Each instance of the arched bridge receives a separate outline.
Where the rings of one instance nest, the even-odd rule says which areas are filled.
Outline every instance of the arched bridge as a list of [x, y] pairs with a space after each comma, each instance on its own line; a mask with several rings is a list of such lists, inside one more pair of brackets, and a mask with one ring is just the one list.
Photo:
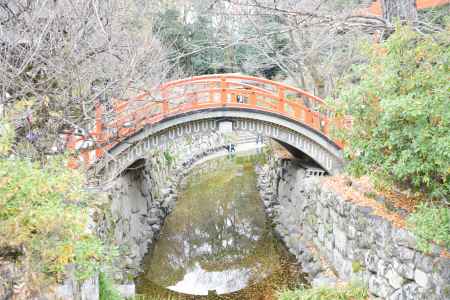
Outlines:
[[337, 119], [327, 106], [323, 100], [303, 90], [284, 84], [261, 78], [232, 74], [223, 74], [193, 77], [166, 83], [150, 91], [142, 93], [133, 98], [125, 100], [115, 100], [112, 113], [105, 114], [105, 108], [97, 105], [95, 129], [88, 135], [69, 138], [68, 148], [81, 150], [80, 160], [89, 167], [99, 161], [126, 166], [130, 165], [151, 148], [159, 147], [167, 140], [174, 140], [179, 136], [202, 132], [206, 133], [224, 128], [242, 131], [248, 131], [264, 135], [285, 143], [305, 153], [330, 173], [336, 173], [341, 169], [343, 162], [341, 154], [342, 142], [330, 137], [330, 129], [333, 124], [338, 127], [343, 126], [342, 121]]

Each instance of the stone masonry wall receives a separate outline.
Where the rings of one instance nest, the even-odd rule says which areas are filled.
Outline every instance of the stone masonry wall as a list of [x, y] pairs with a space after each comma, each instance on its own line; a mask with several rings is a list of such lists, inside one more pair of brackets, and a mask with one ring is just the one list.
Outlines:
[[[413, 235], [405, 229], [397, 228], [384, 218], [372, 214], [372, 209], [347, 201], [337, 193], [323, 186], [318, 178], [306, 177], [303, 169], [291, 161], [283, 161], [272, 159], [260, 173], [259, 185], [264, 203], [275, 222], [277, 230], [283, 238], [291, 252], [297, 256], [302, 263], [305, 272], [309, 273], [313, 286], [317, 282], [333, 284], [333, 280], [326, 272], [320, 261], [320, 257], [324, 258], [339, 278], [346, 281], [357, 279], [363, 280], [368, 286], [371, 299], [390, 299], [394, 300], [409, 299], [435, 299], [439, 300], [450, 299], [450, 259], [441, 256], [438, 248], [430, 254], [425, 255], [416, 248], [416, 241]], [[314, 250], [307, 246], [313, 246]]]
[[115, 281], [129, 284], [140, 271], [140, 265], [144, 256], [151, 247], [152, 243], [157, 239], [164, 220], [174, 207], [177, 196], [177, 186], [180, 180], [187, 172], [191, 164], [210, 153], [222, 150], [227, 140], [221, 133], [213, 133], [208, 136], [203, 135], [181, 138], [161, 149], [155, 149], [149, 152], [144, 159], [136, 162], [118, 177], [102, 188], [110, 196], [109, 207], [103, 216], [97, 216], [98, 232], [104, 239], [112, 239], [122, 250], [123, 256], [117, 261], [115, 267], [122, 272], [114, 272]]

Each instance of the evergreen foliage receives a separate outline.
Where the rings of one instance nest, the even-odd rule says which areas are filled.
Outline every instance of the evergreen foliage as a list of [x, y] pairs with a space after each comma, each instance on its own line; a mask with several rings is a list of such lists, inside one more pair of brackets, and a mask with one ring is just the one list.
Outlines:
[[448, 31], [431, 36], [421, 35], [407, 27], [399, 27], [396, 31], [386, 42], [377, 45], [367, 44], [365, 48], [369, 63], [354, 67], [353, 81], [358, 84], [340, 89], [338, 112], [353, 117], [353, 127], [340, 133], [346, 143], [346, 156], [350, 160], [349, 169], [355, 175], [369, 174], [381, 181], [425, 194], [430, 198], [445, 200], [450, 196], [450, 108], [449, 96], [450, 88], [448, 75], [450, 71], [450, 40]]
[[217, 24], [214, 24], [214, 17], [208, 14], [195, 16], [190, 20], [185, 20], [176, 8], [168, 8], [157, 15], [156, 21], [153, 29], [155, 33], [159, 35], [166, 47], [173, 49], [172, 58], [180, 64], [186, 74], [197, 75], [240, 72], [252, 75], [261, 74], [268, 78], [272, 78], [281, 72], [279, 66], [274, 62], [273, 58], [287, 53], [289, 48], [287, 34], [277, 33], [282, 27], [280, 18], [276, 16], [268, 16], [263, 18], [264, 30], [263, 34], [267, 35], [267, 41], [271, 43], [272, 50], [264, 54], [256, 48], [251, 40], [247, 41], [248, 37], [254, 37], [260, 34], [254, 26], [242, 26], [237, 32], [229, 33], [227, 28], [219, 29]]
[[433, 243], [444, 247], [450, 250], [450, 208], [446, 207], [438, 207], [427, 204], [420, 204], [417, 209], [408, 219], [408, 225], [414, 233], [418, 241], [418, 248], [424, 252], [431, 252]]
[[[68, 265], [74, 266], [75, 273], [78, 279], [83, 280], [95, 274], [114, 255], [114, 251], [87, 229], [88, 217], [94, 198], [83, 190], [83, 178], [80, 173], [68, 168], [63, 157], [57, 157], [50, 159], [46, 162], [35, 162], [15, 156], [10, 152], [13, 133], [10, 125], [1, 122], [0, 155], [0, 255], [10, 259], [17, 259], [26, 265], [29, 271], [42, 280], [62, 280], [66, 274]], [[8, 253], [16, 253], [14, 257], [10, 257]]]
[[99, 299], [102, 300], [124, 300], [120, 295], [113, 285], [113, 281], [106, 275], [103, 272], [99, 274]]

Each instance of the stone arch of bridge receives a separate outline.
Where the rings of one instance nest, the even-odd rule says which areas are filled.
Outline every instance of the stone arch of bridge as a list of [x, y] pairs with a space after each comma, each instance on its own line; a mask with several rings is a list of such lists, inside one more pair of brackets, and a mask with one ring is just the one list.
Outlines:
[[[221, 124], [226, 123], [232, 124], [232, 130], [238, 132], [243, 131], [262, 135], [282, 142], [302, 152], [313, 160], [330, 174], [336, 174], [342, 169], [343, 161], [340, 147], [336, 143], [320, 132], [299, 122], [271, 113], [248, 109], [223, 107], [192, 111], [187, 113], [177, 115], [146, 127], [125, 139], [109, 150], [109, 155], [104, 159], [104, 163], [98, 166], [97, 170], [116, 176], [136, 161], [144, 158], [152, 151], [156, 149], [163, 151], [169, 148], [171, 144], [176, 144], [178, 139], [188, 136], [199, 135], [209, 135], [220, 130]], [[224, 145], [215, 145], [219, 147]]]

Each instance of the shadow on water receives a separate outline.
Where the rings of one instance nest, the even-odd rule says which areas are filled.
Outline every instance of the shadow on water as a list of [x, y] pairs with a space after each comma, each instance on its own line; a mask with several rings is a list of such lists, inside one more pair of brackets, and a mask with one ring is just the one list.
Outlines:
[[205, 162], [195, 167], [181, 185], [178, 201], [174, 210], [166, 219], [159, 239], [144, 260], [144, 271], [136, 280], [136, 292], [141, 295], [140, 299], [272, 299], [276, 290], [285, 287], [292, 287], [305, 282], [298, 266], [282, 244], [273, 234], [272, 225], [266, 217], [256, 186], [255, 166], [265, 159], [260, 155], [248, 155], [229, 158], [221, 158]]

